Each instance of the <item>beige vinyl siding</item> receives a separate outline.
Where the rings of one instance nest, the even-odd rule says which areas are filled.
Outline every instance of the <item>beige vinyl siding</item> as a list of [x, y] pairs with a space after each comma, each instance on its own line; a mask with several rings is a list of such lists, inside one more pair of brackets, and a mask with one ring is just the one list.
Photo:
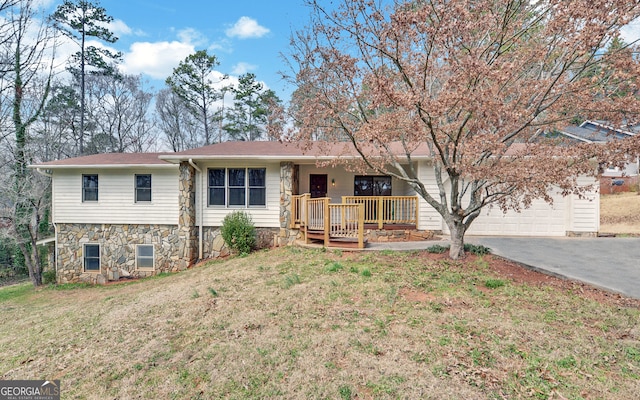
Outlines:
[[[420, 197], [419, 200], [419, 214], [418, 229], [439, 231], [443, 229], [444, 221], [438, 212], [430, 205], [426, 201]], [[437, 199], [439, 199], [439, 192], [435, 178], [434, 168], [426, 162], [422, 161], [417, 166], [419, 178], [429, 193]]]
[[471, 225], [467, 233], [471, 235], [523, 236], [566, 236], [565, 216], [566, 210], [566, 199], [558, 194], [554, 194], [554, 204], [550, 205], [541, 199], [534, 200], [529, 208], [523, 209], [519, 212], [510, 210], [505, 214], [497, 207], [490, 208], [486, 207], [482, 210], [480, 215]]
[[[53, 216], [53, 221], [57, 223], [130, 224], [178, 224], [178, 171], [177, 167], [116, 169], [83, 169], [55, 170], [53, 174], [54, 178], [53, 201], [55, 205]], [[134, 190], [135, 186], [134, 179], [135, 174], [152, 174], [152, 202], [135, 203]], [[98, 202], [82, 202], [82, 174], [98, 174]]]
[[[597, 191], [592, 191], [583, 199], [573, 195], [564, 197], [557, 189], [552, 191], [553, 204], [548, 203], [541, 199], [534, 200], [529, 208], [524, 208], [519, 212], [509, 210], [505, 214], [497, 207], [491, 208], [487, 207], [482, 210], [480, 215], [472, 224], [467, 233], [471, 235], [493, 235], [512, 236], [553, 237], [566, 236], [568, 232], [587, 232], [592, 233], [597, 232], [599, 225], [599, 197]], [[578, 185], [587, 185], [594, 182], [593, 178], [581, 177], [578, 181]], [[448, 232], [445, 226], [443, 231]]]
[[[221, 226], [223, 220], [225, 216], [234, 211], [239, 210], [245, 211], [250, 215], [255, 226], [261, 228], [275, 228], [280, 227], [280, 162], [244, 162], [240, 160], [238, 161], [228, 161], [212, 163], [199, 163], [198, 166], [203, 172], [198, 174], [196, 186], [197, 186], [196, 214], [198, 215], [197, 221], [198, 225], [202, 219], [203, 226]], [[208, 206], [208, 168], [266, 168], [266, 206], [238, 207]], [[202, 217], [199, 215], [202, 210]]]
[[567, 230], [571, 232], [589, 232], [594, 233], [599, 231], [600, 219], [600, 207], [599, 180], [592, 178], [582, 177], [578, 179], [578, 185], [587, 185], [594, 182], [596, 186], [593, 191], [587, 194], [584, 198], [574, 195], [570, 196], [570, 202], [568, 202], [570, 208], [568, 214], [570, 216]]
[[[342, 167], [338, 166], [334, 168], [319, 168], [314, 164], [310, 165], [300, 165], [299, 170], [299, 188], [300, 194], [310, 193], [310, 175], [315, 174], [327, 174], [327, 196], [331, 198], [331, 203], [341, 203], [343, 195], [353, 195], [354, 183], [354, 173], [345, 171]], [[333, 178], [335, 181], [335, 187], [331, 184]]]
[[[306, 193], [310, 193], [310, 175], [315, 174], [327, 174], [327, 196], [331, 198], [331, 203], [342, 203], [342, 196], [354, 196], [354, 180], [356, 175], [382, 175], [374, 172], [362, 173], [358, 173], [347, 171], [343, 167], [339, 166], [326, 168], [319, 168], [314, 165], [300, 165], [299, 188], [300, 194]], [[395, 178], [392, 178], [392, 195], [399, 196], [411, 196], [416, 194], [406, 183]], [[332, 178], [335, 182], [335, 187], [332, 183]]]

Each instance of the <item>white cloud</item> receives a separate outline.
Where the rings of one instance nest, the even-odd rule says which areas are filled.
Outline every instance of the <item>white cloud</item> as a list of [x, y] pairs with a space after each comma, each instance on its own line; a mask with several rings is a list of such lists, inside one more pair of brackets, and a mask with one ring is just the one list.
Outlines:
[[621, 29], [621, 35], [623, 40], [627, 43], [629, 43], [640, 40], [640, 18], [633, 21]]
[[240, 62], [234, 66], [231, 72], [235, 75], [241, 75], [246, 73], [257, 69], [257, 66], [255, 65], [243, 62]]
[[129, 51], [124, 55], [121, 69], [124, 73], [136, 75], [143, 74], [155, 79], [163, 80], [170, 76], [174, 68], [189, 55], [195, 53], [195, 48], [191, 43], [187, 43], [175, 41], [168, 42], [167, 41], [153, 43], [147, 42], [138, 42], [131, 45]]
[[230, 37], [239, 37], [240, 39], [255, 38], [259, 38], [269, 33], [271, 31], [267, 28], [259, 25], [256, 20], [246, 16], [241, 16], [238, 20], [234, 25], [225, 31], [226, 35]]
[[131, 35], [133, 32], [131, 28], [123, 21], [119, 19], [115, 19], [110, 23], [108, 24], [107, 28], [113, 33], [117, 36], [127, 35]]
[[181, 30], [176, 33], [180, 41], [184, 43], [191, 44], [197, 47], [201, 47], [206, 45], [208, 41], [207, 37], [195, 29], [191, 28], [187, 28]]

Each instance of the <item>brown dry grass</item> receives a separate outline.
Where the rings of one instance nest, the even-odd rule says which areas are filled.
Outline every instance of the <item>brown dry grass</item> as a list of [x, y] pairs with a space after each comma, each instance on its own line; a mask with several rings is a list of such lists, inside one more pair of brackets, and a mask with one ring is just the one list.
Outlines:
[[627, 234], [640, 234], [640, 195], [636, 192], [624, 192], [619, 194], [602, 195], [600, 198], [600, 232], [604, 233]]
[[285, 248], [255, 253], [247, 257], [211, 263], [183, 273], [126, 284], [90, 288], [74, 286], [33, 291], [27, 287], [0, 289], [0, 379], [61, 379], [63, 398], [105, 399], [158, 398], [169, 399], [224, 398], [341, 399], [403, 398], [416, 399], [579, 398], [634, 399], [640, 391], [640, 310], [637, 303], [612, 295], [584, 296], [584, 287], [525, 271], [518, 266], [490, 256], [469, 258], [456, 263], [426, 252], [381, 252], [351, 253]]

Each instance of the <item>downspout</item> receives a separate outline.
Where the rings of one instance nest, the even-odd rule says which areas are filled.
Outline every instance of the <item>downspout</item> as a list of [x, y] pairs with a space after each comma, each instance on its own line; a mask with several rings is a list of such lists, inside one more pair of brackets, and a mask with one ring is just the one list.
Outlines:
[[[198, 242], [198, 256], [199, 260], [203, 260], [203, 205], [204, 201], [202, 200], [202, 196], [199, 195], [202, 189], [202, 184], [197, 185], [196, 196], [200, 198], [198, 202], [200, 206], [199, 219], [199, 224], [197, 218], [196, 221], [199, 227]], [[202, 170], [193, 162], [192, 158], [189, 158], [188, 162], [194, 169], [202, 175]]]
[[57, 247], [58, 241], [58, 228], [56, 224], [56, 223], [51, 222], [54, 228], [54, 266], [56, 275], [56, 281], [57, 283], [58, 274], [59, 254], [58, 245]]

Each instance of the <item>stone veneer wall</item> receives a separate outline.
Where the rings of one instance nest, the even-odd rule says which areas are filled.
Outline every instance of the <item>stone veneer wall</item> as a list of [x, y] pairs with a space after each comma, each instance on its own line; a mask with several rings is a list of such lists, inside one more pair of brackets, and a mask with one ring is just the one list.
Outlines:
[[299, 184], [299, 166], [291, 162], [281, 162], [280, 167], [280, 229], [277, 238], [277, 246], [289, 245], [293, 244], [300, 234], [299, 230], [290, 228], [292, 207], [292, 195], [297, 193]]
[[[203, 256], [205, 259], [229, 256], [230, 252], [221, 235], [220, 227], [203, 227]], [[261, 249], [280, 246], [279, 233], [280, 232], [279, 228], [256, 228], [256, 248]]]
[[[137, 225], [89, 224], [58, 224], [58, 270], [57, 279], [59, 283], [78, 282], [105, 283], [115, 271], [120, 277], [128, 274], [133, 277], [143, 277], [152, 275], [162, 272], [173, 272], [185, 269], [190, 266], [190, 262], [182, 256], [188, 252], [187, 245], [181, 236], [177, 225], [157, 225], [141, 224]], [[155, 270], [137, 270], [135, 266], [135, 253], [137, 244], [154, 244]], [[85, 244], [100, 244], [100, 256], [101, 266], [100, 273], [92, 272], [84, 272], [83, 259], [83, 246]]]
[[197, 259], [198, 255], [198, 233], [196, 225], [196, 213], [195, 200], [196, 196], [195, 189], [195, 171], [194, 167], [184, 160], [179, 167], [179, 200], [178, 198], [179, 208], [178, 228], [180, 238], [185, 244], [184, 252], [180, 252], [180, 256], [187, 261], [189, 265], [193, 264]]

